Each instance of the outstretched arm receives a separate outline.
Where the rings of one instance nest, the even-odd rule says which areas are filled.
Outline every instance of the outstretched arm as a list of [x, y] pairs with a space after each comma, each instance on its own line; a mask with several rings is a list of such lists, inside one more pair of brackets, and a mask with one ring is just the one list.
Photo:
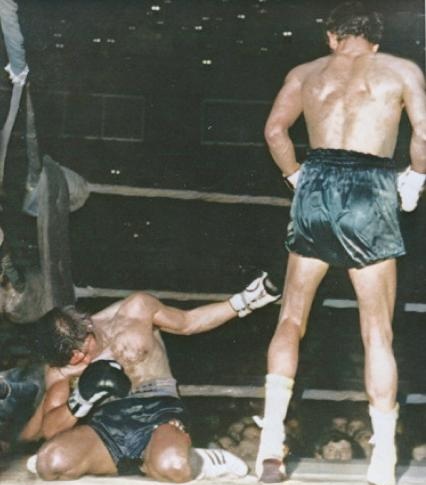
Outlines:
[[278, 290], [269, 279], [267, 272], [262, 272], [261, 276], [252, 281], [244, 290], [239, 293], [235, 294], [228, 300], [222, 302], [201, 306], [188, 311], [180, 310], [172, 307], [162, 306], [154, 316], [154, 324], [163, 330], [172, 333], [183, 334], [187, 335], [205, 332], [213, 329], [227, 322], [237, 316], [243, 317], [249, 314], [254, 310], [262, 307], [278, 299], [281, 296]]
[[296, 159], [294, 145], [289, 135], [289, 129], [301, 114], [303, 109], [301, 89], [302, 85], [298, 74], [300, 69], [297, 68], [290, 71], [286, 78], [283, 86], [276, 97], [265, 127], [265, 137], [271, 154], [275, 162], [281, 170], [284, 176], [290, 176], [298, 170], [299, 166]]
[[[93, 316], [93, 320], [113, 319], [115, 325], [125, 328], [126, 345], [131, 345], [132, 330], [139, 334], [142, 325], [149, 333], [154, 326], [166, 332], [184, 335], [206, 332], [222, 325], [237, 316], [244, 317], [253, 311], [279, 299], [280, 293], [270, 280], [266, 272], [262, 272], [260, 276], [254, 280], [242, 291], [232, 296], [229, 300], [205, 305], [189, 310], [184, 310], [166, 305], [155, 297], [143, 292], [137, 292], [113, 306]], [[113, 343], [117, 344], [117, 337]]]
[[153, 325], [162, 330], [171, 333], [186, 335], [208, 331], [223, 324], [238, 315], [229, 302], [225, 301], [201, 306], [191, 310], [184, 310], [166, 305], [153, 296], [142, 292], [138, 292], [133, 294], [122, 302], [114, 317], [116, 324], [122, 322], [123, 328], [126, 327], [126, 335], [130, 335], [129, 328], [136, 329], [138, 334], [142, 325], [151, 333]]
[[164, 331], [177, 334], [188, 335], [199, 333], [206, 332], [222, 325], [237, 316], [237, 312], [232, 307], [228, 301], [205, 305], [189, 310], [183, 310], [165, 305], [164, 304], [154, 316], [154, 324]]

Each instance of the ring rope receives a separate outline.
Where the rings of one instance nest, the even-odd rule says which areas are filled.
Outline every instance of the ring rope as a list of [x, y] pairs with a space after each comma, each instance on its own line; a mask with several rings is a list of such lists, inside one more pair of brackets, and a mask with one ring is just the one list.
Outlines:
[[[225, 293], [208, 293], [182, 292], [162, 290], [156, 290], [144, 289], [143, 291], [152, 295], [162, 300], [185, 301], [221, 301], [229, 299], [232, 295]], [[120, 289], [97, 288], [90, 286], [85, 287], [74, 287], [76, 298], [124, 298], [138, 290]], [[341, 299], [324, 299], [322, 306], [343, 309], [357, 308], [356, 301]], [[404, 311], [408, 313], [426, 313], [426, 304], [422, 303], [404, 303]], [[281, 300], [277, 300], [274, 304], [281, 304]]]
[[[195, 397], [199, 396], [241, 398], [245, 398], [264, 399], [264, 386], [242, 386], [232, 385], [228, 386], [222, 385], [185, 385], [181, 384], [179, 387], [179, 392], [182, 396], [189, 397]], [[350, 390], [318, 389], [304, 389], [301, 395], [301, 399], [306, 400], [346, 401], [353, 401], [355, 402], [368, 401], [366, 393], [362, 391]], [[426, 394], [418, 393], [408, 393], [401, 397], [403, 404], [426, 404]]]
[[[170, 291], [159, 291], [147, 289], [142, 291], [150, 294], [161, 300], [188, 301], [221, 301], [229, 299], [232, 295], [231, 294], [215, 293], [190, 293]], [[135, 292], [135, 290], [121, 289], [96, 288], [89, 286], [84, 288], [80, 287], [75, 287], [75, 294], [77, 298], [124, 298]]]
[[196, 200], [215, 203], [240, 204], [265, 205], [284, 207], [290, 207], [292, 201], [287, 198], [271, 196], [261, 196], [237, 195], [221, 193], [186, 190], [163, 189], [138, 187], [89, 183], [88, 188], [91, 193], [136, 197], [163, 198], [168, 198], [184, 200]]

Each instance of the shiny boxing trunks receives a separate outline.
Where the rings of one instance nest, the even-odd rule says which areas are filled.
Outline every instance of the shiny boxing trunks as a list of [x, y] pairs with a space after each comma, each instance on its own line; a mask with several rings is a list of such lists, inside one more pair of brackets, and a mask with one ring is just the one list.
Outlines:
[[158, 379], [144, 383], [137, 389], [124, 398], [110, 399], [97, 407], [91, 415], [82, 422], [92, 427], [102, 440], [116, 465], [119, 475], [140, 474], [140, 467], [143, 462], [143, 452], [148, 444], [155, 429], [160, 425], [175, 419], [179, 421], [185, 426], [187, 422], [187, 416], [176, 389], [176, 383], [174, 379]]
[[303, 256], [317, 258], [333, 266], [348, 268], [359, 268], [379, 261], [404, 255], [405, 249], [399, 225], [399, 206], [396, 185], [395, 163], [392, 159], [351, 151], [332, 149], [315, 149], [310, 152], [301, 169], [301, 173], [291, 209], [286, 244], [288, 250]]

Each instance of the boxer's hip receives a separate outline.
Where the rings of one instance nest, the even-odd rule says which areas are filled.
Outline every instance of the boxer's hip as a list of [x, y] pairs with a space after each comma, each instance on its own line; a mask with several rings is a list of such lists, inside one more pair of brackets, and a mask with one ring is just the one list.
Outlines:
[[404, 255], [405, 251], [399, 224], [399, 205], [396, 187], [395, 162], [391, 159], [346, 150], [318, 149], [310, 152], [302, 167], [302, 171], [293, 202], [286, 246], [291, 251], [305, 256], [318, 258], [334, 266], [349, 267], [361, 267], [378, 261]]

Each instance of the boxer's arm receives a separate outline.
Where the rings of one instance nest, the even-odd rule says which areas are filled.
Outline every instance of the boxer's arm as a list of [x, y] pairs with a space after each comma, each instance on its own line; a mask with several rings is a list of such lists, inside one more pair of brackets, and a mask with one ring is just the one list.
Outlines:
[[275, 162], [282, 172], [285, 177], [292, 176], [301, 166], [297, 163], [294, 145], [289, 135], [289, 129], [303, 112], [302, 93], [302, 85], [299, 74], [300, 68], [294, 68], [287, 76], [284, 83], [275, 100], [265, 126], [265, 136], [271, 155]]
[[402, 73], [404, 80], [403, 100], [412, 128], [412, 134], [410, 144], [410, 148], [411, 168], [416, 172], [426, 174], [426, 104], [425, 81], [424, 76], [419, 67], [410, 61], [406, 61], [406, 70]]
[[177, 308], [164, 305], [155, 313], [153, 322], [160, 330], [181, 335], [188, 335], [206, 332], [222, 325], [237, 316], [237, 312], [232, 307], [229, 301], [225, 301], [201, 306], [190, 310], [182, 310]]
[[201, 333], [211, 330], [220, 326], [237, 316], [244, 317], [250, 314], [251, 312], [279, 299], [282, 294], [269, 278], [268, 274], [263, 271], [260, 276], [253, 280], [245, 289], [238, 293], [232, 295], [230, 299], [222, 302], [205, 305], [189, 310], [182, 310], [175, 308], [162, 305], [154, 315], [153, 323], [162, 330], [172, 333], [187, 335]]
[[42, 438], [49, 438], [59, 432], [74, 425], [67, 422], [66, 427], [62, 424], [64, 420], [62, 415], [65, 414], [61, 410], [57, 411], [63, 404], [67, 402], [67, 398], [69, 394], [69, 382], [64, 380], [54, 382], [48, 390], [34, 413], [21, 432], [19, 436], [19, 441], [35, 441]]
[[21, 431], [19, 435], [19, 441], [36, 441], [42, 437], [42, 431], [41, 433], [43, 419], [43, 415], [44, 398], [43, 398], [33, 415], [25, 425]]
[[[254, 310], [262, 307], [279, 298], [280, 294], [270, 281], [266, 272], [262, 272], [260, 276], [253, 281], [241, 292], [224, 301], [201, 306], [190, 310], [183, 310], [166, 305], [151, 295], [141, 292], [136, 292], [121, 302], [114, 316], [115, 324], [118, 324], [122, 319], [123, 325], [128, 324], [130, 320], [146, 327], [154, 325], [161, 330], [171, 333], [187, 335], [209, 331], [222, 325], [237, 316], [244, 317]], [[98, 314], [93, 318], [97, 318]]]
[[[124, 329], [136, 326], [138, 327], [142, 326], [150, 331], [154, 325], [164, 331], [179, 334], [187, 334], [191, 333], [190, 328], [193, 320], [190, 316], [194, 311], [188, 311], [165, 305], [155, 297], [143, 292], [135, 292], [125, 299], [120, 301], [113, 315], [114, 325], [119, 327], [121, 322]], [[211, 305], [206, 305], [207, 309], [206, 311], [201, 310], [202, 315], [211, 313], [210, 310], [212, 306], [215, 311], [217, 305], [220, 309], [224, 309], [222, 304], [215, 304]], [[224, 305], [229, 313], [229, 318], [233, 318], [236, 314], [229, 305]], [[104, 317], [108, 313], [100, 312], [92, 317], [95, 319]], [[128, 331], [122, 335], [131, 336]], [[114, 343], [117, 344], [117, 338]]]
[[410, 151], [411, 165], [397, 175], [397, 187], [400, 198], [401, 208], [403, 211], [410, 212], [416, 209], [420, 197], [423, 190], [426, 177], [426, 104], [425, 81], [423, 74], [416, 64], [410, 61], [404, 60], [400, 70], [404, 81], [403, 100], [412, 128], [412, 134], [410, 144]]
[[39, 434], [45, 438], [50, 438], [61, 431], [68, 429], [74, 426], [77, 420], [70, 412], [67, 403], [68, 398], [70, 394], [70, 388], [72, 379], [81, 375], [88, 366], [84, 363], [80, 363], [73, 365], [70, 364], [62, 368], [52, 367], [48, 367], [46, 374], [46, 393], [43, 401], [41, 426]]
[[[206, 305], [188, 311], [165, 305], [155, 297], [143, 292], [136, 292], [123, 300], [117, 302], [116, 306], [109, 307], [104, 311], [98, 313], [92, 317], [94, 320], [113, 318], [115, 326], [119, 327], [121, 322], [124, 329], [132, 327], [135, 325], [144, 327], [151, 331], [153, 325], [164, 331], [183, 335], [207, 331], [216, 327], [237, 316], [237, 312], [235, 312], [228, 301]], [[114, 310], [110, 312], [111, 307]]]
[[68, 380], [64, 379], [53, 384], [46, 394], [43, 405], [43, 414], [41, 428], [41, 435], [48, 440], [60, 432], [72, 428], [78, 420], [70, 411], [67, 403], [70, 392], [70, 384]]

